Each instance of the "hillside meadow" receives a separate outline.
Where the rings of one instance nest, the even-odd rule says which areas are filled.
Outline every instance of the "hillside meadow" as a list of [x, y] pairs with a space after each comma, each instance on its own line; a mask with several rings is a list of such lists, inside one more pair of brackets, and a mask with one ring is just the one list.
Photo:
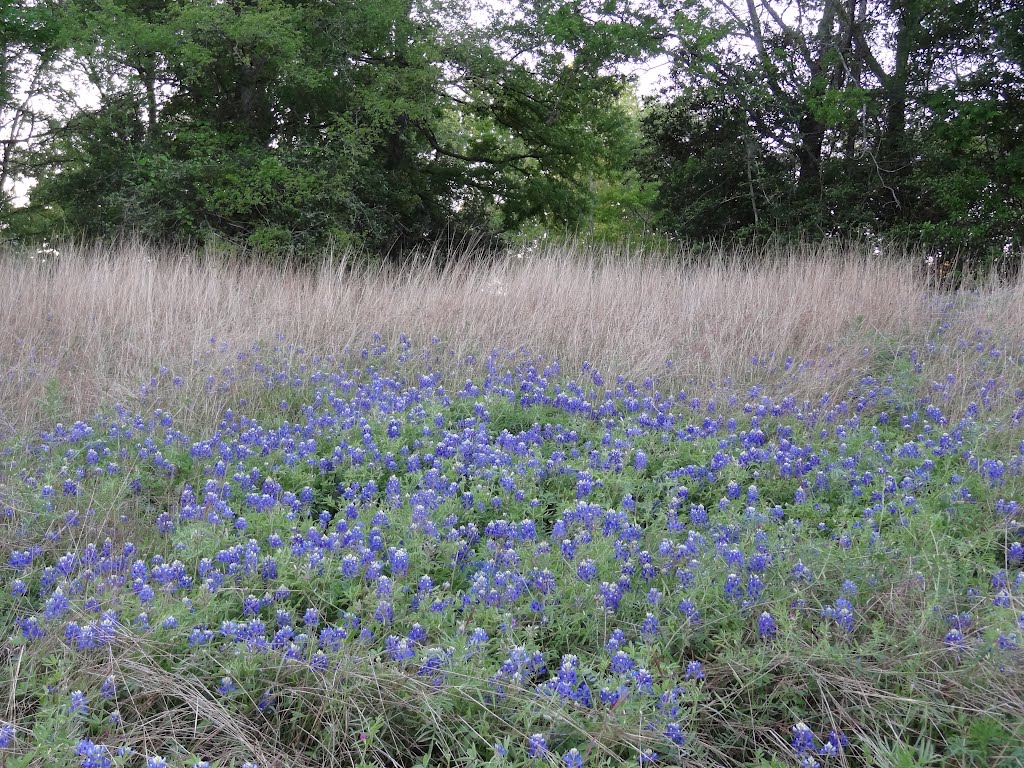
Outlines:
[[836, 245], [700, 257], [548, 246], [509, 259], [451, 258], [436, 252], [404, 267], [354, 266], [341, 257], [302, 269], [129, 245], [0, 256], [0, 767], [331, 766], [858, 766], [1017, 766], [1024, 760], [1024, 283], [991, 278], [951, 290], [918, 258]]

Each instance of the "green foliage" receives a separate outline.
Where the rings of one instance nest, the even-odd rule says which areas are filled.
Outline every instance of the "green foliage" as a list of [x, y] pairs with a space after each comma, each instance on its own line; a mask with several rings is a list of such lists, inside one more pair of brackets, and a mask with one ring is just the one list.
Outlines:
[[739, 238], [770, 235], [782, 228], [788, 191], [785, 180], [791, 172], [785, 157], [766, 151], [750, 131], [742, 110], [710, 93], [695, 93], [670, 103], [650, 105], [643, 117], [646, 146], [639, 162], [643, 177], [658, 181], [656, 206], [660, 211], [659, 224], [673, 234], [686, 239]]
[[648, 151], [642, 163], [645, 178], [659, 183], [657, 206], [666, 228], [681, 238], [703, 239], [727, 236], [749, 240], [771, 234], [885, 239], [920, 243], [944, 258], [997, 259], [1021, 249], [1024, 223], [1024, 189], [1020, 187], [1023, 75], [1021, 60], [1020, 11], [1004, 0], [992, 0], [972, 5], [956, 3], [815, 0], [792, 18], [777, 1], [734, 8], [710, 1], [688, 4], [689, 14], [675, 18], [678, 44], [669, 103], [654, 105], [644, 122]]
[[[778, 1], [732, 6], [718, 2], [522, 1], [491, 8], [486, 18], [464, 6], [429, 0], [376, 0], [351, 4], [308, 0], [36, 0], [3, 0], [0, 4], [0, 230], [5, 238], [112, 238], [128, 231], [161, 241], [188, 241], [274, 254], [312, 254], [330, 243], [381, 255], [472, 235], [485, 245], [550, 235], [573, 235], [595, 244], [656, 239], [759, 241], [771, 237], [847, 237], [920, 244], [942, 259], [1009, 269], [1024, 240], [1024, 123], [1024, 48], [1020, 10], [1006, 0], [975, 3], [812, 0], [792, 18]], [[671, 51], [673, 86], [639, 112], [622, 68]], [[37, 181], [26, 207], [13, 207], [15, 183]]]
[[572, 230], [588, 211], [593, 179], [612, 178], [624, 164], [620, 76], [606, 73], [609, 66], [648, 54], [656, 47], [650, 15], [605, 4], [586, 9], [568, 5], [524, 4], [481, 23], [464, 8], [438, 3], [383, 0], [357, 4], [275, 0], [175, 3], [160, 0], [76, 0], [67, 4], [68, 59], [84, 71], [100, 99], [93, 107], [69, 109], [33, 160], [39, 178], [31, 201], [56, 226], [75, 236], [107, 237], [129, 229], [157, 239], [223, 240], [265, 252], [310, 252], [332, 240], [381, 253], [469, 230], [509, 231], [538, 220]]
[[42, 127], [44, 111], [40, 102], [46, 98], [60, 92], [61, 86], [55, 69], [61, 48], [66, 44], [66, 26], [63, 5], [56, 0], [0, 0], [0, 237], [11, 237], [11, 220], [16, 213], [13, 203], [17, 183], [34, 174], [28, 161], [28, 156]]

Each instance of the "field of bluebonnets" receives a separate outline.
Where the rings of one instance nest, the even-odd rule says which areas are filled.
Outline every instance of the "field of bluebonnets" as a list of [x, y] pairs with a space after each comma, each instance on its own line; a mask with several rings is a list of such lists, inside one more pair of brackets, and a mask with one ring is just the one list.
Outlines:
[[146, 257], [139, 252], [78, 254], [47, 264], [11, 257], [3, 262], [0, 506], [0, 766], [613, 766], [1016, 766], [1024, 762], [1024, 286], [995, 283], [944, 291], [915, 263], [827, 252], [741, 263], [688, 264], [539, 253], [517, 261], [397, 274], [238, 266]]

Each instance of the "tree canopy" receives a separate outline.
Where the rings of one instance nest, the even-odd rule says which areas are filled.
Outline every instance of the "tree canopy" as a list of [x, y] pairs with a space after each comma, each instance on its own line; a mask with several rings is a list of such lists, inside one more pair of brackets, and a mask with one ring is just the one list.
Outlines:
[[[469, 232], [492, 236], [547, 228], [603, 240], [662, 235], [690, 241], [778, 236], [895, 238], [949, 251], [998, 252], [1020, 249], [1024, 235], [1024, 52], [1022, 12], [1007, 0], [540, 0], [477, 4], [417, 0], [0, 0], [4, 54], [0, 78], [1, 215], [8, 236], [108, 237], [128, 230], [154, 239], [217, 242], [267, 251], [314, 251], [331, 241], [382, 254]], [[640, 106], [629, 87], [628, 67], [660, 55], [671, 59], [671, 86]], [[14, 183], [32, 182], [28, 206], [14, 206]]]
[[671, 98], [651, 108], [644, 119], [648, 150], [643, 162], [648, 176], [661, 182], [658, 204], [664, 226], [681, 237], [698, 238], [734, 233], [749, 237], [793, 233], [815, 237], [876, 237], [882, 234], [946, 251], [1019, 250], [1024, 240], [1024, 165], [1021, 38], [1024, 12], [1006, 0], [966, 3], [955, 0], [699, 0], [677, 17]]

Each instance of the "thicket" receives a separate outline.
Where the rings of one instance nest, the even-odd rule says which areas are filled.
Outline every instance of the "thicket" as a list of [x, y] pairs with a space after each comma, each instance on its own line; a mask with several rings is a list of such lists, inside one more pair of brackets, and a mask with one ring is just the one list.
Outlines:
[[[6, 0], [1, 5], [0, 125], [3, 237], [24, 242], [141, 234], [155, 240], [310, 257], [331, 246], [402, 258], [422, 244], [471, 236], [495, 248], [554, 232], [605, 242], [853, 238], [929, 249], [936, 258], [995, 262], [1020, 251], [1024, 226], [1024, 93], [1022, 11], [1007, 0], [829, 0], [734, 3], [710, 1], [504, 3], [498, 8], [398, 0], [347, 3], [276, 0], [177, 3], [169, 0]], [[642, 101], [635, 96], [636, 71], [661, 60], [669, 76], [659, 97]], [[32, 183], [26, 203], [13, 195]]]

